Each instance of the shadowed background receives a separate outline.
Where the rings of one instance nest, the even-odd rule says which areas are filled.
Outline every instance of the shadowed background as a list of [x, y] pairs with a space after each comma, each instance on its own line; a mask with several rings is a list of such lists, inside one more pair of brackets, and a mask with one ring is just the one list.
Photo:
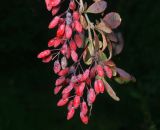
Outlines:
[[123, 52], [119, 55], [115, 57], [116, 63], [119, 67], [123, 68], [135, 76], [138, 82], [124, 85], [112, 84], [113, 87], [121, 99], [121, 102], [115, 102], [106, 94], [97, 97], [96, 103], [94, 105], [90, 122], [87, 126], [83, 125], [80, 120], [77, 112], [73, 120], [69, 121], [66, 121], [66, 108], [59, 108], [55, 105], [59, 98], [59, 97], [53, 95], [53, 90], [55, 80], [52, 71], [52, 65], [47, 65], [40, 62], [36, 57], [39, 52], [47, 47], [47, 41], [53, 36], [53, 31], [49, 31], [47, 27], [49, 22], [52, 18], [50, 13], [46, 10], [44, 0], [27, 0], [23, 1], [19, 0], [14, 0], [10, 1], [2, 1], [0, 11], [0, 70], [0, 130], [82, 130], [145, 130], [160, 130], [160, 89], [159, 62], [160, 64], [159, 51], [160, 46], [159, 40], [160, 18], [159, 20], [160, 7], [159, 9], [160, 1], [142, 0], [134, 0], [130, 1], [126, 0], [108, 0], [108, 12], [112, 9], [120, 14], [122, 18], [122, 24], [120, 28], [123, 34], [125, 42], [125, 46]]

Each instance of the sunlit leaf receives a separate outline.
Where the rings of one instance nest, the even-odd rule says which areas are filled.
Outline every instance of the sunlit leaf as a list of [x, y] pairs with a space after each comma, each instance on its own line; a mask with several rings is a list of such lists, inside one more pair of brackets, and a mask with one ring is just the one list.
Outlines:
[[106, 15], [105, 16], [103, 19], [106, 24], [107, 24], [113, 29], [117, 28], [121, 23], [121, 18], [119, 14], [114, 12], [112, 12]]
[[108, 44], [106, 38], [105, 34], [101, 31], [100, 32], [102, 36], [103, 42], [102, 46], [102, 50], [103, 52], [106, 48]]
[[88, 13], [102, 13], [107, 7], [107, 2], [105, 1], [99, 1], [94, 3], [90, 6], [89, 7], [87, 10]]
[[116, 94], [112, 88], [107, 82], [104, 78], [103, 81], [105, 85], [106, 90], [110, 96], [111, 97], [116, 101], [119, 101], [120, 99]]
[[87, 25], [88, 26], [85, 18], [82, 14], [80, 17], [81, 26], [82, 25], [84, 29], [87, 29]]
[[103, 20], [100, 20], [102, 21], [95, 26], [96, 28], [97, 29], [102, 31], [106, 33], [111, 33], [112, 32], [111, 28], [107, 26]]

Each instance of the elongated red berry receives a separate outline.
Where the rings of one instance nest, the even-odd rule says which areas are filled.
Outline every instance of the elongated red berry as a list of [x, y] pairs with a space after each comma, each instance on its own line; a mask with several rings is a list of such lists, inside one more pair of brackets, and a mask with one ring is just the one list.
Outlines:
[[95, 79], [94, 85], [94, 89], [97, 95], [98, 94], [100, 93], [100, 89], [98, 83], [97, 79], [96, 81]]
[[80, 35], [79, 34], [75, 34], [74, 36], [74, 40], [78, 48], [80, 48], [82, 46], [83, 42], [83, 41]]
[[96, 71], [95, 67], [92, 67], [90, 71], [90, 78], [94, 78], [96, 73]]
[[60, 50], [63, 55], [65, 55], [67, 53], [68, 49], [68, 46], [65, 42], [61, 48], [61, 50]]
[[100, 77], [103, 77], [104, 75], [103, 67], [101, 65], [97, 65], [96, 68], [97, 72]]
[[97, 82], [99, 89], [101, 93], [104, 93], [104, 84], [102, 80], [98, 79]]
[[57, 74], [60, 76], [64, 76], [69, 72], [69, 68], [66, 68], [62, 70]]
[[83, 113], [83, 115], [86, 115], [88, 111], [88, 107], [85, 101], [83, 101], [81, 105], [81, 113]]
[[48, 27], [49, 29], [53, 29], [56, 25], [57, 27], [60, 17], [59, 16], [55, 16], [51, 22], [50, 23]]
[[70, 94], [71, 93], [64, 93], [66, 94], [62, 94], [62, 99], [64, 100], [69, 98]]
[[52, 6], [53, 7], [58, 6], [60, 4], [61, 0], [50, 0], [50, 2]]
[[92, 105], [94, 102], [96, 98], [96, 96], [95, 92], [93, 88], [90, 88], [88, 92], [87, 97], [88, 105]]
[[44, 63], [48, 63], [52, 60], [52, 56], [50, 55], [42, 59], [43, 64]]
[[70, 110], [73, 106], [73, 100], [71, 100], [68, 104], [68, 105], [67, 109]]
[[81, 96], [83, 95], [83, 92], [85, 87], [85, 83], [84, 82], [80, 83], [80, 84], [77, 89], [76, 91], [76, 95]]
[[71, 82], [67, 87], [63, 89], [62, 94], [70, 93], [70, 92], [73, 88], [73, 84]]
[[53, 16], [57, 14], [60, 9], [60, 6], [58, 6], [53, 8], [52, 9], [52, 14]]
[[89, 116], [87, 116], [82, 113], [80, 113], [80, 117], [81, 121], [85, 124], [88, 124], [88, 119], [89, 121], [88, 117]]
[[45, 0], [47, 10], [49, 11], [53, 8], [52, 7], [50, 0]]
[[78, 108], [80, 104], [80, 96], [75, 96], [73, 102], [73, 104], [74, 108]]
[[112, 69], [110, 67], [106, 66], [104, 66], [104, 69], [108, 78], [112, 78], [113, 74]]
[[82, 32], [83, 28], [80, 22], [76, 20], [75, 19], [74, 24], [75, 30], [80, 33]]
[[71, 50], [72, 50], [76, 51], [77, 47], [75, 41], [74, 40], [70, 40], [69, 46]]
[[51, 39], [48, 43], [48, 47], [53, 47], [54, 45], [55, 48], [59, 46], [60, 45], [62, 40], [59, 38], [58, 37]]
[[56, 86], [54, 89], [54, 93], [55, 95], [58, 94], [62, 87], [63, 86]]
[[57, 37], [62, 37], [65, 31], [65, 24], [61, 24], [58, 28], [57, 33]]
[[82, 76], [82, 80], [84, 81], [88, 79], [87, 78], [89, 77], [90, 70], [88, 69], [86, 69]]
[[79, 15], [78, 11], [74, 11], [73, 14], [73, 20], [79, 20], [80, 18], [80, 13]]
[[50, 55], [51, 54], [51, 50], [45, 50], [41, 52], [40, 52], [37, 57], [38, 58], [44, 58]]
[[70, 39], [72, 35], [72, 28], [68, 25], [66, 25], [65, 30], [65, 37], [68, 39]]
[[72, 117], [73, 119], [73, 117], [75, 113], [75, 109], [73, 107], [68, 111], [67, 116], [67, 120], [70, 120]]
[[66, 56], [68, 60], [71, 56], [71, 50], [68, 46]]
[[67, 104], [68, 100], [68, 98], [64, 99], [60, 99], [57, 104], [57, 106], [63, 106]]
[[57, 73], [61, 70], [61, 66], [59, 60], [57, 60], [54, 62], [54, 66], [53, 69], [55, 73]]
[[77, 53], [73, 50], [71, 50], [71, 56], [73, 61], [76, 62], [78, 61], [78, 57]]
[[60, 77], [55, 81], [55, 85], [58, 86], [62, 84], [63, 82], [64, 84], [65, 78], [66, 77]]
[[76, 3], [74, 1], [70, 1], [69, 6], [69, 7], [71, 10], [75, 10], [76, 8]]

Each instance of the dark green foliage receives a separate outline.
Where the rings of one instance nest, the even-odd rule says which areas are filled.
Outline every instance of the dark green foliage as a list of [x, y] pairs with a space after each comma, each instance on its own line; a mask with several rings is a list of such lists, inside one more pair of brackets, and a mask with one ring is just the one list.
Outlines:
[[46, 42], [50, 38], [49, 34], [51, 34], [47, 28], [49, 21], [50, 23], [51, 16], [45, 8], [44, 1], [34, 0], [21, 1], [19, 0], [14, 0], [10, 1], [2, 1], [0, 11], [0, 55], [1, 59], [0, 66], [1, 70], [0, 87], [0, 130], [80, 130], [160, 130], [160, 88], [159, 63], [160, 65], [159, 50], [160, 46], [159, 39], [160, 20], [159, 16], [160, 10], [160, 1], [142, 0], [112, 0], [108, 1], [108, 11], [110, 10], [118, 12], [122, 18], [122, 24], [120, 28], [123, 34], [125, 42], [124, 50], [120, 55], [115, 57], [116, 64], [123, 68], [128, 72], [136, 76], [137, 82], [123, 85], [112, 83], [112, 85], [121, 100], [120, 102], [115, 102], [106, 94], [98, 97], [93, 109], [91, 120], [87, 126], [80, 123], [78, 115], [74, 117], [73, 121], [68, 122], [64, 116], [66, 112], [64, 108], [60, 109], [57, 109], [56, 104], [58, 97], [53, 96], [52, 89], [54, 85], [54, 78], [50, 70], [53, 69], [48, 65], [44, 65], [38, 60], [36, 58], [37, 53], [47, 46]]

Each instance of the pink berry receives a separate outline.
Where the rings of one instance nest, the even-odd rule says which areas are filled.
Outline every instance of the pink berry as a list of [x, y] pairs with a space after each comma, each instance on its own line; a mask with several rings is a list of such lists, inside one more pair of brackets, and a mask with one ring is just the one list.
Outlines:
[[101, 93], [104, 93], [104, 84], [102, 80], [98, 79], [97, 82], [99, 89]]
[[57, 27], [60, 17], [59, 16], [55, 16], [51, 22], [50, 23], [48, 27], [49, 29], [53, 29], [56, 25]]
[[74, 108], [78, 108], [80, 104], [80, 96], [75, 95], [77, 96], [74, 97], [73, 104]]
[[83, 113], [83, 115], [86, 115], [88, 111], [88, 107], [85, 101], [83, 101], [81, 105], [81, 113]]
[[83, 81], [78, 87], [76, 93], [76, 95], [81, 96], [83, 95], [83, 92], [85, 87], [85, 83]]
[[73, 118], [75, 111], [75, 109], [73, 107], [68, 111], [67, 116], [67, 120], [71, 120], [69, 119]]
[[66, 25], [65, 30], [65, 37], [68, 39], [70, 39], [72, 35], [72, 28], [68, 25]]
[[77, 47], [75, 42], [73, 41], [75, 40], [70, 40], [69, 46], [71, 50], [72, 50], [76, 51]]
[[70, 68], [66, 68], [62, 70], [57, 74], [60, 76], [64, 76], [68, 73], [69, 69]]
[[87, 97], [88, 105], [92, 105], [94, 102], [96, 98], [96, 96], [95, 92], [93, 88], [90, 88], [88, 92]]
[[104, 75], [103, 67], [101, 65], [97, 65], [96, 68], [97, 72], [100, 77], [103, 77]]
[[73, 106], [73, 100], [71, 100], [68, 104], [68, 107], [67, 107], [69, 111]]
[[82, 32], [83, 28], [80, 22], [76, 20], [75, 19], [74, 24], [75, 30], [80, 33]]
[[100, 89], [98, 84], [98, 80], [97, 79], [94, 83], [94, 89], [97, 94], [101, 93], [100, 92]]
[[70, 1], [69, 6], [69, 7], [71, 10], [75, 10], [76, 8], [76, 3], [74, 1]]
[[60, 6], [58, 6], [53, 8], [52, 9], [52, 14], [53, 16], [57, 14], [60, 9]]
[[75, 34], [74, 36], [74, 40], [78, 48], [80, 48], [82, 46], [83, 42], [83, 41], [80, 35], [79, 34]]
[[40, 52], [37, 57], [38, 58], [44, 58], [50, 55], [51, 53], [51, 51], [49, 50], [45, 50], [41, 52]]
[[67, 104], [68, 100], [68, 98], [66, 99], [60, 99], [57, 104], [57, 106], [63, 106]]
[[71, 56], [73, 61], [76, 62], [78, 61], [78, 57], [77, 53], [73, 50], [71, 50]]
[[63, 86], [56, 86], [54, 89], [54, 93], [55, 95], [58, 94], [62, 87]]
[[88, 124], [88, 119], [89, 121], [88, 116], [86, 116], [82, 113], [80, 113], [80, 117], [81, 121], [85, 124]]
[[55, 85], [58, 86], [62, 84], [63, 82], [64, 84], [65, 78], [66, 77], [60, 77], [55, 81]]
[[62, 37], [65, 31], [65, 24], [61, 24], [58, 28], [57, 33], [57, 37]]
[[80, 15], [79, 15], [78, 11], [74, 11], [73, 14], [73, 19], [75, 20], [79, 20], [80, 19]]
[[104, 69], [108, 78], [112, 78], [113, 74], [112, 69], [110, 67], [106, 66], [104, 66]]
[[87, 78], [89, 77], [90, 70], [88, 69], [86, 69], [82, 76], [82, 80], [84, 81], [88, 79]]

